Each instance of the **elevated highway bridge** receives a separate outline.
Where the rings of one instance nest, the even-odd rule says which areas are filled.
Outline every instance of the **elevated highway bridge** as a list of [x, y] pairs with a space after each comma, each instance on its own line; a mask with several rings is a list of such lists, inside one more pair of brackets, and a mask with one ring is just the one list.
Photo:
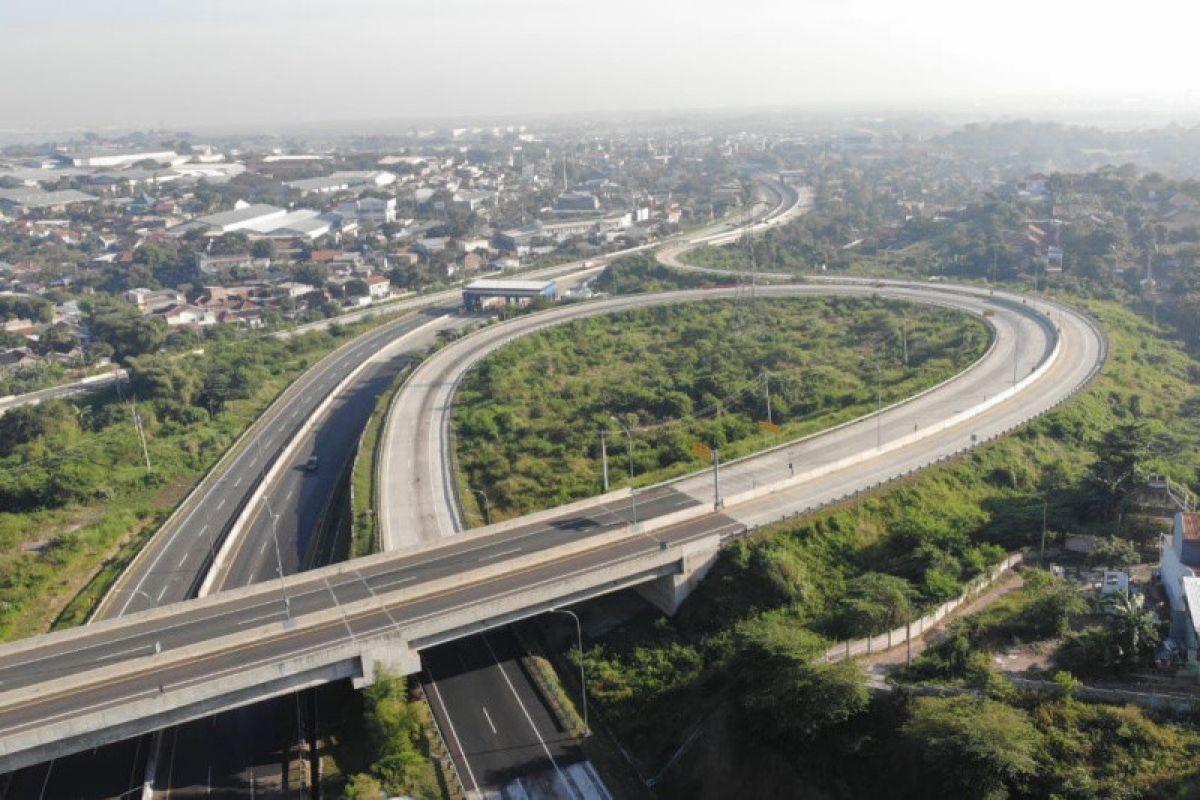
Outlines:
[[[0, 771], [5, 771], [328, 681], [350, 678], [361, 684], [371, 682], [377, 662], [407, 673], [419, 669], [418, 652], [425, 648], [582, 599], [633, 586], [666, 611], [672, 612], [714, 561], [721, 542], [759, 524], [823, 505], [946, 458], [1010, 430], [1069, 398], [1093, 376], [1105, 357], [1105, 340], [1093, 322], [1071, 309], [1033, 298], [944, 285], [881, 282], [766, 288], [775, 294], [876, 294], [951, 306], [987, 319], [995, 331], [993, 346], [979, 362], [942, 386], [868, 417], [724, 467], [724, 508], [716, 511], [710, 477], [703, 473], [636, 492], [625, 491], [443, 540], [439, 522], [429, 541], [358, 560], [10, 644], [0, 648]], [[499, 324], [459, 341], [464, 349], [455, 369], [468, 369], [475, 346], [485, 352], [492, 337], [509, 333]], [[413, 484], [400, 478], [381, 487], [383, 506]], [[730, 294], [717, 289], [657, 300], [679, 302]], [[447, 402], [435, 393], [420, 413], [447, 414]], [[443, 473], [444, 446], [439, 445], [423, 469]], [[599, 313], [600, 304], [580, 304], [574, 313]], [[508, 324], [537, 325], [538, 314]], [[455, 381], [453, 369], [432, 383]]]

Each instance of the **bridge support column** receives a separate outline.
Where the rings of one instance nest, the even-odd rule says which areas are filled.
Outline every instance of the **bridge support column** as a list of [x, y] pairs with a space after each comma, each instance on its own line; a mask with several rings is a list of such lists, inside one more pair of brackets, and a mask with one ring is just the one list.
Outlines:
[[680, 569], [678, 573], [664, 576], [641, 586], [637, 590], [644, 599], [668, 615], [674, 615], [683, 602], [706, 575], [716, 561], [720, 550], [720, 536], [711, 536], [679, 546], [680, 562]]
[[379, 671], [384, 670], [391, 673], [404, 676], [419, 673], [421, 669], [419, 654], [409, 646], [408, 642], [401, 638], [373, 642], [364, 647], [360, 655], [360, 674], [352, 679], [352, 684], [355, 689], [362, 689], [373, 684]]

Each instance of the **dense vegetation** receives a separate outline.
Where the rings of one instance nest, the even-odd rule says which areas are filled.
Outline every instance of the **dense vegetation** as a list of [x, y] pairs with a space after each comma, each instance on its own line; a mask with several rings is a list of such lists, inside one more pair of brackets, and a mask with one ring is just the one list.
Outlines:
[[[286, 385], [320, 356], [350, 336], [351, 330], [309, 334], [288, 340], [244, 336], [223, 327], [170, 349], [125, 356], [131, 375], [127, 386], [63, 401], [16, 408], [0, 416], [0, 638], [13, 638], [41, 631], [102, 562], [120, 549], [126, 558], [136, 552], [136, 542], [159, 524], [193, 481], [203, 474]], [[106, 587], [91, 585], [69, 615], [71, 622], [81, 621]], [[143, 427], [151, 468], [147, 470], [134, 415]], [[129, 334], [131, 347], [140, 329], [117, 322], [118, 335]], [[109, 580], [121, 567], [114, 563], [101, 574]]]
[[[1200, 365], [1170, 333], [1114, 303], [1091, 303], [1109, 333], [1112, 353], [1103, 375], [1074, 402], [992, 445], [867, 501], [776, 527], [754, 539], [733, 544], [673, 620], [645, 613], [590, 644], [585, 657], [595, 707], [646, 775], [655, 775], [692, 731], [703, 732], [682, 762], [662, 777], [665, 796], [928, 796], [934, 784], [944, 796], [985, 797], [1183, 797], [1198, 790], [1193, 764], [1200, 742], [1194, 731], [1152, 721], [1137, 711], [1084, 706], [1072, 701], [1023, 701], [1006, 691], [986, 652], [988, 637], [1061, 631], [1081, 619], [1077, 599], [1053, 581], [1033, 579], [1029, 590], [996, 608], [995, 616], [957, 627], [948, 644], [917, 663], [927, 677], [984, 690], [995, 699], [875, 702], [864, 712], [853, 675], [824, 666], [816, 657], [834, 638], [886, 627], [956, 592], [963, 582], [1005, 550], [1038, 545], [1043, 498], [1048, 501], [1051, 545], [1071, 531], [1118, 535], [1136, 545], [1152, 541], [1155, 532], [1129, 515], [1130, 502], [1146, 472], [1166, 472], [1188, 482], [1200, 466]], [[1068, 647], [1060, 667], [1084, 677], [1121, 674], [1131, 628], [1115, 618], [1080, 632], [1082, 656], [1073, 660]], [[924, 756], [935, 746], [954, 756], [931, 765]], [[968, 789], [960, 783], [968, 773], [980, 776]]]
[[1025, 570], [1023, 587], [1006, 595], [980, 613], [951, 622], [946, 637], [900, 672], [897, 678], [905, 683], [924, 682], [985, 688], [993, 685], [997, 679], [992, 653], [1017, 642], [1044, 642], [1061, 639], [1062, 645], [1053, 652], [1053, 664], [1061, 669], [1057, 676], [1070, 675], [1069, 680], [1118, 677], [1145, 665], [1161, 638], [1164, 625], [1144, 603], [1144, 595], [1116, 592], [1100, 601], [1071, 582], [1055, 578], [1040, 570]]
[[340, 720], [330, 727], [341, 732], [333, 749], [336, 764], [340, 767], [353, 766], [362, 770], [346, 776], [339, 775], [340, 780], [327, 780], [323, 788], [331, 796], [338, 796], [353, 800], [378, 800], [382, 797], [406, 796], [428, 798], [442, 797], [442, 792], [431, 760], [426, 732], [431, 723], [427, 706], [409, 696], [408, 679], [382, 672], [371, 686], [346, 698], [350, 707], [341, 709]]
[[[704, 466], [694, 445], [718, 448], [727, 460], [854, 417], [944, 380], [980, 356], [989, 338], [984, 324], [946, 310], [879, 299], [791, 298], [757, 301], [754, 305], [723, 301], [657, 307], [582, 319], [523, 338], [488, 357], [469, 373], [456, 402], [454, 419], [458, 462], [470, 488], [486, 491], [496, 517], [520, 514], [599, 492], [602, 481], [599, 431], [608, 429], [612, 484], [628, 484], [627, 442], [621, 438], [622, 423], [632, 430], [635, 483], [646, 484]], [[772, 423], [767, 425], [766, 390], [769, 385]]]

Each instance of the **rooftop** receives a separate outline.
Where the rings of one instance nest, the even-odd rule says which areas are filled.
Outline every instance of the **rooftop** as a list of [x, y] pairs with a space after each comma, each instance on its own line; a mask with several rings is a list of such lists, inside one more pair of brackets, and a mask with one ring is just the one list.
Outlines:
[[1188, 613], [1193, 630], [1200, 634], [1200, 578], [1190, 575], [1184, 575], [1181, 580], [1183, 591], [1187, 601]]
[[216, 227], [221, 227], [253, 220], [270, 215], [283, 215], [285, 210], [268, 204], [252, 204], [244, 207], [200, 217], [196, 220], [205, 224]]
[[349, 183], [348, 179], [332, 176], [320, 177], [294, 180], [285, 182], [285, 185], [291, 188], [302, 191], [320, 191], [326, 189], [337, 189], [347, 187]]
[[75, 190], [49, 191], [31, 188], [0, 190], [0, 201], [5, 201], [28, 208], [46, 207], [93, 201], [97, 199], [95, 196]]
[[1181, 512], [1180, 515], [1184, 539], [1193, 541], [1200, 540], [1200, 512]]
[[496, 291], [525, 291], [540, 292], [553, 285], [554, 281], [480, 279], [469, 284], [465, 289], [469, 290]]

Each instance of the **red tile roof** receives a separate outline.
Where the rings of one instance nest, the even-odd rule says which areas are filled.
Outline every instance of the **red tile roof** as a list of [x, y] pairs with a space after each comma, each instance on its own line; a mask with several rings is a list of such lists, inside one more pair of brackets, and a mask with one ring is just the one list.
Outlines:
[[1183, 536], [1185, 540], [1200, 540], [1200, 512], [1181, 513], [1182, 521]]

